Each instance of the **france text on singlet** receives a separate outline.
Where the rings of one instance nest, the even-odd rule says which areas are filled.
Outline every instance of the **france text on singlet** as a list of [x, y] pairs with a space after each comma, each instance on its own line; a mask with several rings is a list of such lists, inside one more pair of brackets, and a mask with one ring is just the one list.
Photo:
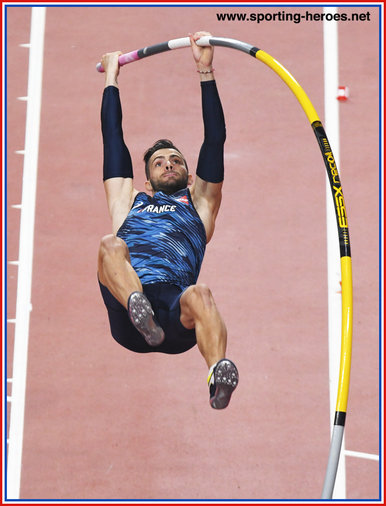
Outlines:
[[196, 283], [200, 270], [206, 246], [206, 235], [204, 226], [193, 205], [189, 189], [183, 189], [171, 195], [167, 195], [162, 192], [158, 192], [152, 197], [143, 192], [138, 194], [128, 215], [118, 232], [117, 236], [124, 240], [129, 248], [131, 263], [143, 284], [164, 283], [171, 283], [183, 288]]

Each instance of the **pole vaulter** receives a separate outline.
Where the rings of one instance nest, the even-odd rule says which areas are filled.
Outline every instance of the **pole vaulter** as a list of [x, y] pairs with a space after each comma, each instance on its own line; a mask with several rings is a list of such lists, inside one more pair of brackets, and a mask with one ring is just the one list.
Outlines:
[[[201, 46], [220, 46], [238, 50], [248, 54], [264, 63], [274, 71], [287, 85], [294, 94], [304, 111], [315, 134], [324, 162], [327, 172], [335, 209], [339, 239], [342, 286], [342, 318], [340, 364], [336, 408], [327, 466], [321, 499], [331, 499], [333, 494], [343, 437], [347, 408], [348, 395], [350, 379], [352, 340], [353, 312], [352, 308], [353, 302], [352, 271], [351, 253], [346, 209], [338, 169], [327, 137], [323, 126], [309, 98], [296, 80], [278, 61], [262, 50], [247, 43], [228, 38], [208, 36], [203, 36], [196, 43]], [[178, 48], [190, 47], [190, 37], [184, 37], [146, 47], [120, 55], [118, 61], [121, 66], [147, 57]], [[100, 72], [104, 71], [102, 66], [99, 62], [96, 69]]]

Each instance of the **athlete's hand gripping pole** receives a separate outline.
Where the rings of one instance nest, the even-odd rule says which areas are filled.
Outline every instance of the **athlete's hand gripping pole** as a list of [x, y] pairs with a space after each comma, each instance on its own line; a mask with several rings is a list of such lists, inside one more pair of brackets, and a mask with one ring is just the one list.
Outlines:
[[[129, 63], [137, 61], [142, 58], [164, 52], [170, 50], [187, 47], [191, 46], [189, 37], [181, 38], [170, 40], [166, 42], [157, 44], [123, 54], [119, 56], [118, 61], [120, 67]], [[196, 41], [197, 45], [202, 46], [209, 46], [210, 44], [209, 39], [211, 38], [208, 36], [204, 36]], [[97, 72], [104, 72], [103, 65], [99, 62], [96, 66]]]

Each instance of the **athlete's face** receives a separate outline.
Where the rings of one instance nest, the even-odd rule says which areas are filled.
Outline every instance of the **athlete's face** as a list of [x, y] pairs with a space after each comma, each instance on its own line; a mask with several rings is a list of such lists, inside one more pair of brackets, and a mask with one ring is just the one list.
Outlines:
[[150, 179], [145, 183], [146, 189], [155, 193], [156, 192], [161, 191], [170, 195], [178, 191], [187, 187], [191, 182], [191, 177], [188, 173], [183, 157], [178, 151], [172, 148], [165, 148], [157, 151], [152, 155], [149, 161]]

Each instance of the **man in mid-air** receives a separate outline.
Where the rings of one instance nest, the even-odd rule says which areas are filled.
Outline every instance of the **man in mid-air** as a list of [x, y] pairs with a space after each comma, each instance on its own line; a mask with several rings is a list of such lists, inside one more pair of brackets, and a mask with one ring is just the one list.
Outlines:
[[108, 206], [113, 226], [113, 233], [102, 238], [98, 258], [98, 276], [101, 291], [108, 313], [112, 336], [119, 344], [137, 353], [160, 352], [174, 354], [184, 352], [197, 345], [209, 369], [208, 380], [211, 407], [220, 410], [228, 406], [232, 394], [238, 383], [239, 377], [235, 364], [226, 357], [227, 330], [207, 285], [197, 283], [206, 245], [212, 237], [220, 205], [224, 174], [223, 151], [226, 135], [224, 116], [213, 73], [213, 47], [199, 47], [195, 41], [209, 33], [197, 32], [190, 37], [193, 56], [200, 80], [204, 129], [204, 140], [200, 151], [194, 183], [182, 152], [170, 141], [162, 138], [149, 148], [144, 155], [147, 193], [137, 191], [134, 187], [131, 157], [123, 138], [121, 105], [118, 84], [119, 66], [118, 59], [120, 52], [107, 53], [101, 58], [105, 73], [105, 86], [102, 99], [101, 116], [104, 151], [103, 177]]

